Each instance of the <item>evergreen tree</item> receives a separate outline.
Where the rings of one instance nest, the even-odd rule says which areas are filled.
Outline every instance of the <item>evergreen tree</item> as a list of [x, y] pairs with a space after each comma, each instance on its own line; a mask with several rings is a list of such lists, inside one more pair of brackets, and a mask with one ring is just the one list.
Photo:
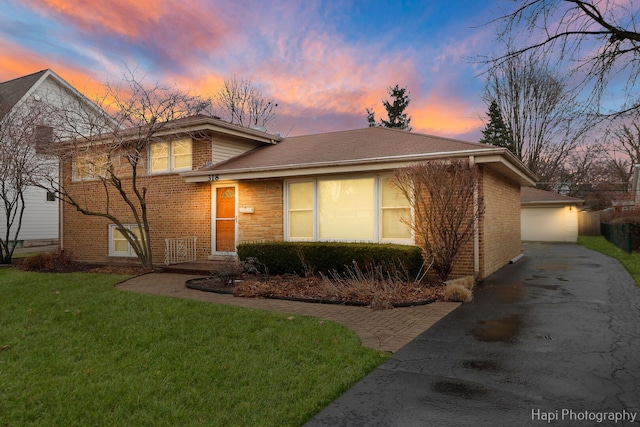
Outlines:
[[374, 110], [367, 109], [367, 120], [369, 124], [369, 127], [378, 126], [393, 128], [399, 128], [407, 131], [411, 131], [410, 124], [411, 118], [405, 111], [410, 102], [409, 95], [406, 88], [401, 88], [396, 83], [395, 87], [388, 87], [388, 94], [392, 97], [392, 102], [387, 101], [383, 101], [383, 105], [387, 112], [388, 120], [381, 119], [378, 123], [376, 123]]
[[508, 149], [516, 155], [514, 142], [508, 128], [505, 123], [501, 112], [496, 100], [494, 98], [489, 105], [488, 114], [489, 121], [486, 126], [482, 131], [483, 137], [479, 142], [481, 143], [490, 144]]

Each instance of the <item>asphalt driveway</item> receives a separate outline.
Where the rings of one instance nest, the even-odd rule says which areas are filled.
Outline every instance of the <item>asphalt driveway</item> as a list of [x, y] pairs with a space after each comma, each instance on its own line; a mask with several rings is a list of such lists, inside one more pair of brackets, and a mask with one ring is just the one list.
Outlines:
[[525, 257], [515, 264], [508, 265], [484, 281], [475, 292], [475, 302], [460, 307], [418, 337], [311, 420], [306, 426], [480, 426], [535, 425], [580, 426], [603, 425], [640, 425], [640, 291], [626, 271], [616, 260], [574, 244], [529, 243], [524, 245]]

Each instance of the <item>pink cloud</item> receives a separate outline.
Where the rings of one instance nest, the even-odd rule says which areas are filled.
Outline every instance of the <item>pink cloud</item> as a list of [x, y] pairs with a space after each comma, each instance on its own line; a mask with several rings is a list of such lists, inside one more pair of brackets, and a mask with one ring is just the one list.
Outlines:
[[39, 54], [12, 43], [5, 40], [0, 40], [0, 72], [0, 81], [6, 81], [46, 69], [51, 69], [90, 99], [95, 100], [97, 95], [103, 92], [102, 83], [92, 79], [90, 70], [70, 66], [63, 60], [53, 60], [45, 55]]
[[69, 44], [69, 48], [83, 53], [93, 70], [75, 67], [61, 57], [40, 57], [42, 67], [20, 73], [14, 66], [10, 78], [50, 66], [71, 82], [82, 82], [89, 92], [98, 93], [99, 83], [87, 84], [87, 75], [99, 82], [106, 81], [105, 70], [114, 73], [119, 61], [150, 75], [150, 79], [178, 86], [193, 93], [212, 95], [220, 88], [224, 79], [235, 76], [249, 78], [262, 87], [279, 104], [277, 123], [272, 127], [274, 131], [288, 132], [292, 127], [294, 134], [362, 127], [366, 126], [366, 108], [374, 108], [378, 117], [385, 113], [380, 100], [388, 98], [387, 88], [396, 84], [408, 87], [412, 102], [409, 108], [414, 130], [451, 136], [466, 132], [479, 122], [467, 100], [470, 94], [454, 84], [460, 68], [460, 55], [474, 51], [476, 40], [451, 40], [446, 47], [425, 46], [421, 52], [408, 49], [389, 52], [382, 43], [375, 41], [349, 43], [318, 15], [318, 7], [312, 3], [291, 4], [277, 1], [247, 4], [242, 0], [227, 4], [223, 9], [203, 0], [184, 2], [165, 0], [150, 3], [119, 0], [109, 2], [69, 0], [34, 0], [33, 4], [41, 14], [76, 28], [92, 41]]
[[[234, 22], [229, 20], [215, 5], [199, 0], [186, 1], [164, 0], [145, 2], [130, 0], [113, 0], [109, 1], [95, 0], [84, 1], [76, 0], [34, 0], [30, 6], [49, 19], [61, 21], [75, 28], [86, 37], [94, 40], [95, 45], [102, 46], [102, 50], [115, 49], [125, 58], [133, 53], [139, 56], [144, 55], [161, 58], [165, 60], [184, 61], [227, 42], [233, 33]], [[132, 43], [141, 51], [135, 52], [120, 49], [124, 43]]]

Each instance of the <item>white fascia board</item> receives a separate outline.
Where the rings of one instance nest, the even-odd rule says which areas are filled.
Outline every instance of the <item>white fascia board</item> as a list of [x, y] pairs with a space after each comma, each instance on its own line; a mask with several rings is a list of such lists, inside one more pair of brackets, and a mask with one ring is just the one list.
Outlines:
[[[536, 183], [536, 177], [518, 161], [517, 163], [507, 161], [504, 156], [498, 155], [480, 156], [475, 157], [476, 164], [499, 165], [508, 169], [513, 174], [518, 177], [521, 185], [523, 185], [535, 187]], [[521, 167], [516, 167], [521, 165]]]
[[195, 124], [187, 127], [175, 128], [170, 127], [162, 130], [155, 134], [155, 136], [168, 136], [182, 134], [190, 134], [198, 132], [212, 132], [235, 137], [246, 140], [259, 143], [267, 143], [272, 145], [277, 143], [277, 141], [272, 135], [266, 134], [263, 136], [250, 133], [246, 133], [238, 130], [227, 128], [209, 123], [205, 123], [201, 124]]
[[[379, 158], [359, 159], [350, 161], [326, 162], [311, 164], [287, 165], [286, 167], [272, 168], [268, 167], [262, 168], [227, 170], [192, 171], [181, 174], [186, 182], [204, 182], [222, 180], [232, 180], [270, 178], [282, 178], [306, 175], [316, 175], [342, 173], [371, 172], [396, 169], [427, 160], [440, 159], [469, 157], [473, 156], [477, 163], [498, 162], [509, 165], [500, 154], [494, 154], [494, 149], [481, 149], [424, 154], [395, 156]], [[514, 172], [524, 177], [523, 172], [514, 167], [510, 167]], [[500, 153], [505, 150], [499, 147], [496, 152]], [[535, 181], [529, 179], [531, 185], [535, 185]], [[485, 161], [488, 156], [492, 160]]]
[[573, 206], [578, 206], [584, 204], [584, 200], [576, 200], [574, 201], [545, 201], [525, 202], [521, 202], [521, 206], [524, 207], [536, 208], [539, 207], [550, 207]]

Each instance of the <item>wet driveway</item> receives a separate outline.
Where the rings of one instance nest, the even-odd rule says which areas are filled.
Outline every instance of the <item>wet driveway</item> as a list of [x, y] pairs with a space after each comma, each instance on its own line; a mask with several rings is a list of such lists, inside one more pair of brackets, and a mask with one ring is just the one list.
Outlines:
[[640, 291], [626, 271], [617, 261], [574, 244], [529, 243], [524, 245], [525, 257], [515, 264], [508, 265], [484, 281], [475, 292], [475, 302], [460, 307], [414, 340], [310, 421], [307, 426], [444, 426], [569, 425], [640, 425]]

